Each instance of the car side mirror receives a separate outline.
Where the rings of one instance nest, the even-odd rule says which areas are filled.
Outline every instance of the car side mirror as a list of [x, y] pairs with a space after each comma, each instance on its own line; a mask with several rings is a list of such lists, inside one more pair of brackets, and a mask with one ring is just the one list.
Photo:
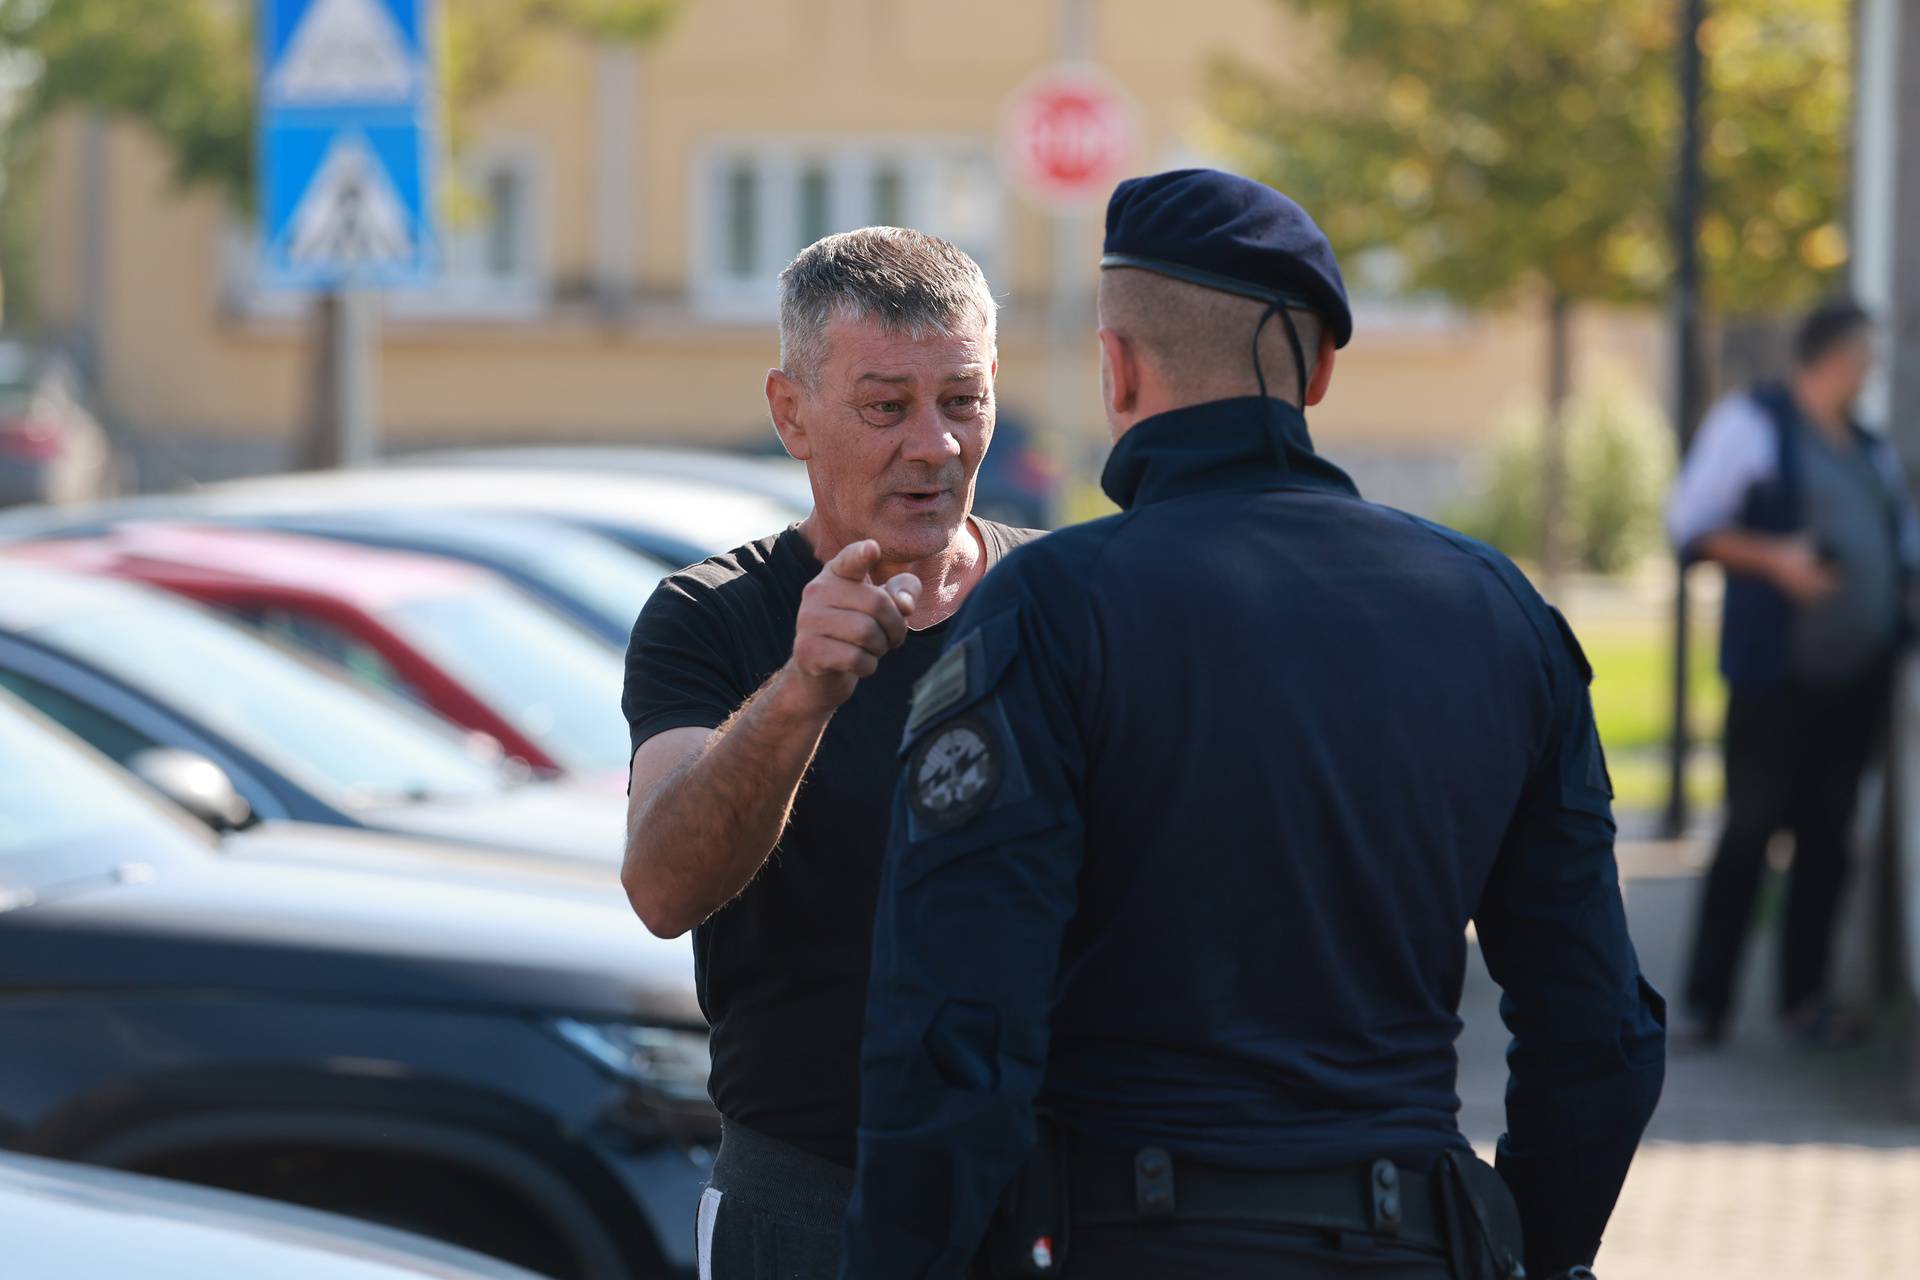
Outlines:
[[139, 751], [129, 758], [126, 766], [141, 781], [221, 834], [247, 826], [254, 816], [249, 803], [236, 789], [228, 774], [211, 760], [192, 752], [175, 748], [156, 747]]

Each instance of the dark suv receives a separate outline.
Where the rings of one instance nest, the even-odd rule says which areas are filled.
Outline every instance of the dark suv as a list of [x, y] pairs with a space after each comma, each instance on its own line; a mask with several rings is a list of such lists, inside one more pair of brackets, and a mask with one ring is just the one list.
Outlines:
[[685, 944], [661, 944], [636, 925], [604, 871], [579, 870], [393, 837], [286, 822], [218, 839], [137, 788], [109, 764], [27, 709], [0, 696], [0, 1146], [245, 1191], [412, 1229], [558, 1277], [657, 1277], [691, 1272], [691, 1224], [718, 1122], [705, 1096], [706, 1044]]

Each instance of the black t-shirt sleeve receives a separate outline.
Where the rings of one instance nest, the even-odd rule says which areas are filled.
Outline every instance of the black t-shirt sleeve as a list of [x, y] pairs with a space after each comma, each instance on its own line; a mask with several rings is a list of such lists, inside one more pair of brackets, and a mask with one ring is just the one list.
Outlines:
[[737, 640], [709, 590], [696, 583], [670, 577], [653, 592], [634, 625], [627, 650], [622, 705], [629, 726], [631, 750], [660, 732], [683, 727], [718, 728], [751, 696], [753, 689], [743, 687]]

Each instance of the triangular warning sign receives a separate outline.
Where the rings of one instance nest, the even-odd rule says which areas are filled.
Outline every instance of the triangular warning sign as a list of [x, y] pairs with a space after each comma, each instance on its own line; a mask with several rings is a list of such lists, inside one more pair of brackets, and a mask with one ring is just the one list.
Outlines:
[[410, 264], [416, 256], [412, 220], [375, 155], [361, 136], [346, 133], [334, 142], [289, 220], [287, 258], [295, 267], [330, 268], [378, 267]]
[[404, 102], [415, 92], [415, 65], [403, 33], [381, 0], [315, 0], [298, 26], [270, 78], [271, 93], [278, 102], [290, 104], [355, 102], [359, 103]]

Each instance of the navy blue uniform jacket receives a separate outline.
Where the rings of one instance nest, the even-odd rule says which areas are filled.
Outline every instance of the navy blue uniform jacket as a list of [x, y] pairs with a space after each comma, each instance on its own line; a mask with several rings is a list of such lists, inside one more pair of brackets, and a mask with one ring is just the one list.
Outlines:
[[1242, 398], [1184, 409], [1139, 423], [1116, 446], [1103, 482], [1124, 513], [1059, 532], [1012, 553], [966, 603], [946, 653], [915, 691], [879, 904], [865, 1045], [858, 1178], [844, 1275], [887, 1279], [962, 1275], [999, 1197], [1032, 1146], [1036, 1103], [1074, 1129], [1111, 1144], [1158, 1144], [1192, 1159], [1264, 1171], [1316, 1169], [1387, 1156], [1417, 1167], [1465, 1144], [1456, 1127], [1457, 1015], [1472, 920], [1513, 1037], [1501, 1169], [1520, 1201], [1534, 1275], [1591, 1259], [1663, 1080], [1664, 1006], [1639, 972], [1618, 888], [1610, 789], [1586, 689], [1590, 674], [1570, 632], [1507, 559], [1466, 537], [1360, 499], [1347, 477], [1312, 452], [1303, 417], [1285, 403]]

